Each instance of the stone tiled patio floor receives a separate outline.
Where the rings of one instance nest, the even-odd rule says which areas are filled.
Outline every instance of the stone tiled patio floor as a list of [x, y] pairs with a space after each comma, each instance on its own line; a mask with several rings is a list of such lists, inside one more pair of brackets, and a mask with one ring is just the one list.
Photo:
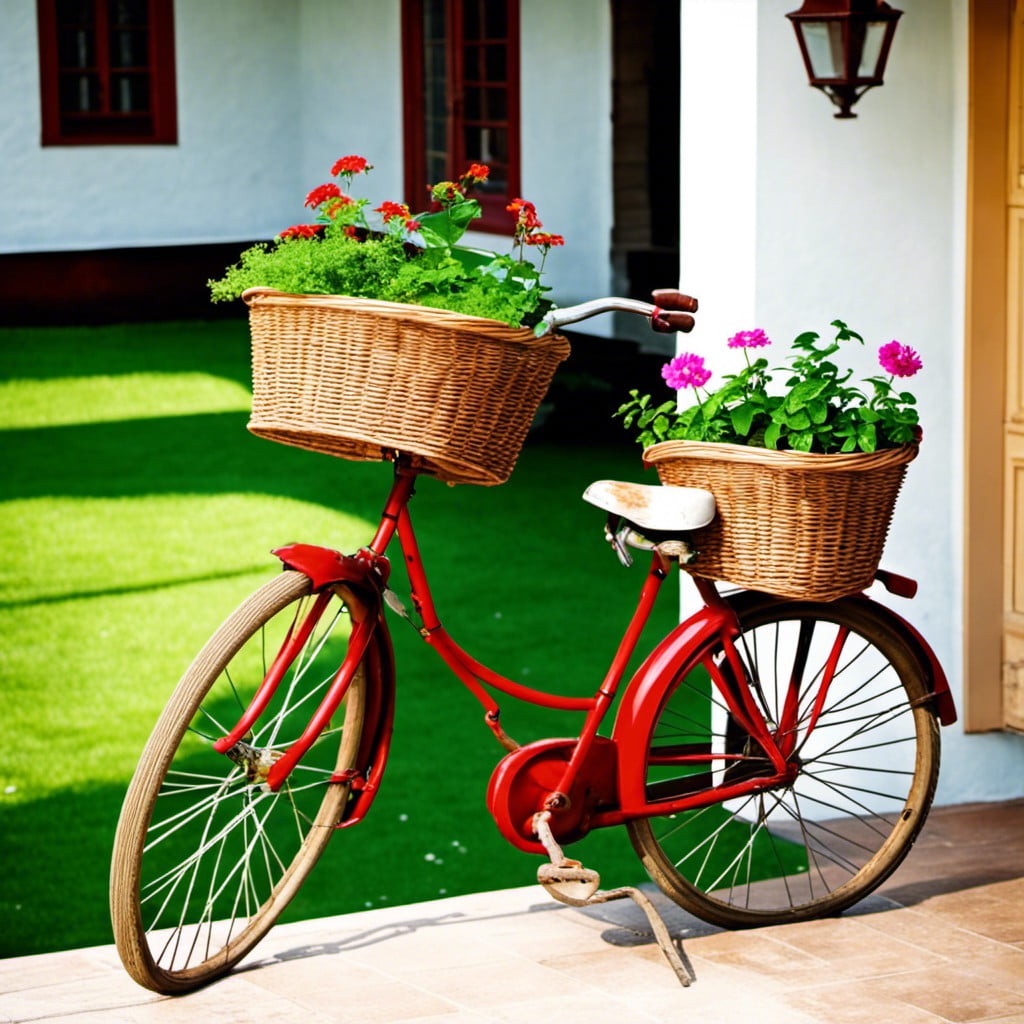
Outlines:
[[935, 810], [912, 856], [883, 889], [843, 918], [730, 933], [701, 923], [659, 897], [659, 905], [695, 982], [681, 989], [651, 938], [645, 919], [631, 903], [619, 902], [583, 911], [550, 903], [539, 887], [519, 888], [287, 925], [276, 928], [234, 975], [193, 995], [169, 999], [146, 993], [124, 975], [112, 946], [0, 961], [0, 1021], [65, 1021], [71, 1024], [217, 1021], [304, 1024], [398, 1022], [469, 1024], [522, 1021], [592, 1024], [646, 1022], [833, 1024], [930, 1024], [985, 1021], [1024, 1024], [1024, 800]]

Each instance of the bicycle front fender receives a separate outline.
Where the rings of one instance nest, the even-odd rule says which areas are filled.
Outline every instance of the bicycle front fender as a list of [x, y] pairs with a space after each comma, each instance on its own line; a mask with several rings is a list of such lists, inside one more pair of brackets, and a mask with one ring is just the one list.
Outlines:
[[395, 688], [394, 658], [390, 634], [379, 598], [387, 577], [387, 562], [379, 556], [374, 560], [344, 555], [334, 550], [309, 544], [292, 544], [272, 551], [286, 567], [308, 576], [315, 591], [334, 585], [344, 586], [350, 598], [365, 600], [372, 597], [372, 607], [365, 605], [353, 613], [358, 617], [373, 616], [373, 634], [368, 641], [363, 661], [367, 677], [367, 704], [363, 734], [356, 767], [339, 780], [351, 782], [352, 795], [336, 828], [344, 828], [358, 823], [367, 813], [378, 792], [388, 757], [393, 727]]
[[387, 560], [379, 556], [368, 558], [346, 555], [332, 549], [308, 544], [292, 544], [272, 550], [273, 554], [278, 557], [287, 568], [300, 572], [308, 577], [316, 590], [335, 583], [346, 583], [360, 587], [369, 586], [379, 592], [387, 580]]
[[621, 809], [628, 814], [631, 809], [639, 809], [646, 805], [645, 787], [647, 751], [647, 729], [656, 718], [668, 683], [678, 675], [688, 660], [715, 637], [723, 632], [736, 637], [738, 630], [735, 617], [725, 608], [704, 607], [671, 632], [649, 655], [631, 679], [616, 715], [612, 736], [618, 752], [618, 789]]

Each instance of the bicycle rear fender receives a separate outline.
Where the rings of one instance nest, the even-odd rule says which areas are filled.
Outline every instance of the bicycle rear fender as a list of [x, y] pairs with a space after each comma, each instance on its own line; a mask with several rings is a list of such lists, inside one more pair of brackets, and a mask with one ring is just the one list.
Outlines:
[[365, 816], [377, 794], [387, 761], [393, 727], [395, 684], [394, 658], [390, 635], [380, 600], [381, 589], [387, 578], [387, 561], [344, 555], [337, 551], [315, 545], [293, 544], [272, 551], [287, 568], [300, 572], [311, 580], [314, 591], [333, 585], [343, 585], [363, 606], [360, 613], [374, 616], [376, 623], [364, 657], [367, 679], [365, 724], [356, 767], [338, 781], [351, 781], [352, 795], [336, 828], [344, 828], [356, 824]]
[[931, 647], [918, 630], [896, 612], [862, 594], [851, 599], [863, 603], [870, 604], [875, 614], [887, 619], [892, 627], [903, 636], [908, 646], [918, 657], [922, 666], [928, 674], [935, 712], [940, 723], [944, 726], [952, 725], [957, 721], [958, 715], [946, 675], [937, 657]]
[[[688, 659], [722, 630], [736, 632], [736, 622], [728, 612], [705, 607], [670, 633], [654, 650], [635, 673], [624, 695], [614, 724], [612, 736], [618, 751], [618, 768], [620, 806], [624, 809], [641, 807], [645, 804], [646, 750], [647, 731], [659, 712], [668, 682], [677, 676]], [[927, 676], [934, 710], [942, 725], [952, 725], [958, 718], [946, 675], [932, 648], [917, 630], [899, 614], [862, 594], [845, 599], [870, 604], [874, 613], [887, 621], [917, 658]], [[767, 601], [786, 601], [764, 594], [748, 591], [726, 599], [729, 605], [739, 611], [752, 604]]]
[[722, 631], [737, 635], [735, 618], [724, 608], [704, 607], [671, 632], [648, 656], [632, 678], [624, 695], [615, 720], [612, 737], [618, 751], [619, 800], [622, 808], [639, 808], [646, 804], [645, 787], [647, 748], [647, 729], [658, 713], [666, 688], [666, 681], [674, 678], [693, 654]]
[[[932, 699], [932, 708], [943, 727], [956, 723], [958, 715], [946, 675], [934, 651], [919, 631], [904, 618], [890, 608], [861, 593], [842, 599], [870, 606], [873, 614], [886, 622], [904, 641], [917, 658], [927, 678]], [[741, 614], [747, 607], [767, 601], [793, 603], [790, 599], [774, 598], [769, 595], [751, 591], [746, 591], [726, 599]], [[913, 597], [917, 586], [911, 581], [899, 578], [901, 582], [910, 584], [910, 589], [898, 589], [893, 591], [907, 597]]]

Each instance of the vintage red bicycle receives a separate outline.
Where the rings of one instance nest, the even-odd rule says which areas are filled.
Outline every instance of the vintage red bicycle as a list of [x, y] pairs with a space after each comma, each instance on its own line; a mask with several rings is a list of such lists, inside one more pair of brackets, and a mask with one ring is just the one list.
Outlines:
[[[187, 992], [226, 973], [263, 937], [315, 865], [334, 831], [353, 828], [368, 814], [384, 778], [391, 741], [397, 678], [385, 609], [407, 618], [482, 706], [486, 725], [506, 751], [490, 779], [486, 803], [502, 835], [519, 850], [551, 858], [550, 883], [581, 882], [580, 903], [593, 896], [597, 876], [566, 860], [559, 849], [597, 828], [624, 825], [649, 876], [673, 901], [707, 921], [730, 928], [782, 923], [837, 913], [864, 897], [893, 872], [918, 836], [933, 797], [939, 765], [939, 724], [956, 720], [945, 675], [929, 645], [903, 617], [864, 594], [819, 603], [721, 587], [689, 575], [703, 604], [653, 649], [627, 682], [625, 671], [664, 582], [692, 556], [692, 534], [715, 516], [714, 498], [706, 491], [601, 480], [583, 496], [606, 513], [605, 533], [624, 564], [632, 547], [650, 553], [637, 604], [606, 674], [587, 699], [545, 693], [504, 677], [475, 660], [445, 630], [434, 603], [409, 510], [419, 472], [405, 455], [395, 451], [391, 487], [373, 538], [352, 555], [299, 543], [275, 551], [284, 569], [242, 603], [202, 648], [155, 725], [125, 799], [112, 857], [111, 908], [117, 946], [128, 972], [142, 985], [163, 993]], [[542, 707], [580, 713], [579, 735], [517, 746], [504, 731], [495, 692]], [[548, 315], [551, 327], [615, 309], [628, 309], [666, 324], [666, 313], [641, 302], [603, 300]], [[391, 589], [389, 553], [397, 545], [411, 588], [405, 600]], [[696, 302], [678, 294], [667, 324], [688, 330]], [[880, 584], [905, 598], [914, 595], [913, 582], [879, 571]]]

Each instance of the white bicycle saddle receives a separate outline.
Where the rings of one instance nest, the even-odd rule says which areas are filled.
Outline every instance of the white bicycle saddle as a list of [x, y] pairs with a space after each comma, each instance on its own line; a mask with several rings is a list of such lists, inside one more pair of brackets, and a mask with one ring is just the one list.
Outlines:
[[583, 499], [594, 506], [621, 517], [641, 529], [672, 533], [696, 530], [710, 523], [716, 514], [716, 503], [713, 495], [704, 489], [661, 485], [646, 485], [610, 480], [601, 480], [591, 484], [583, 494]]

